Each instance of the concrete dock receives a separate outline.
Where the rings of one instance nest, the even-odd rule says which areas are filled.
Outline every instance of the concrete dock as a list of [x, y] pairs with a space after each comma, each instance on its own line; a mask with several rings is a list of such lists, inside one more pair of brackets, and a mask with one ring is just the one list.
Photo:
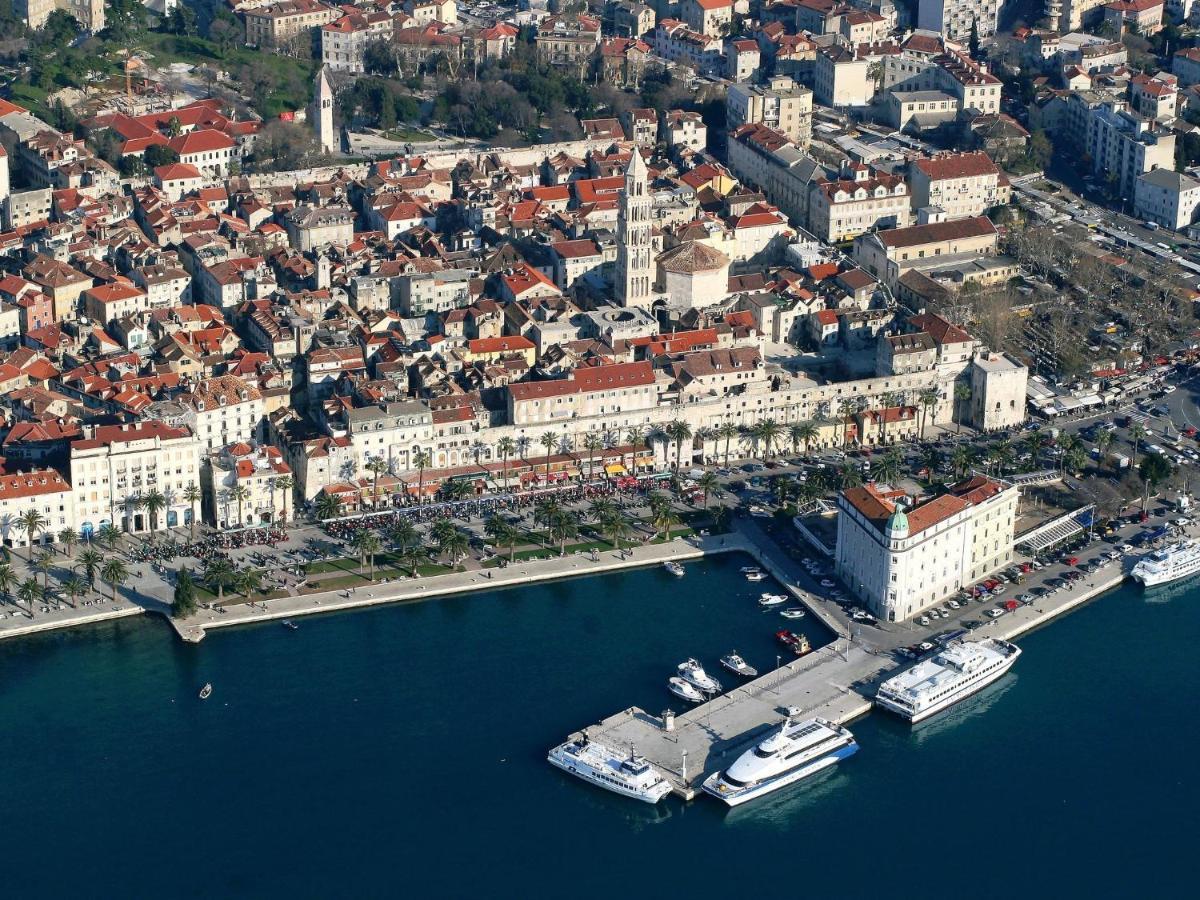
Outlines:
[[[913, 663], [894, 652], [894, 647], [920, 640], [928, 633], [946, 629], [944, 622], [916, 633], [903, 626], [889, 626], [878, 634], [879, 642], [865, 641], [856, 628], [854, 641], [840, 635], [834, 642], [707, 702], [675, 715], [669, 725], [662, 714], [652, 714], [638, 708], [628, 708], [569, 736], [585, 733], [589, 738], [617, 749], [634, 745], [639, 753], [663, 772], [680, 798], [693, 800], [706, 776], [731, 762], [792, 711], [799, 718], [818, 716], [842, 725], [871, 711], [876, 686]], [[1139, 556], [1112, 562], [1064, 589], [988, 622], [971, 634], [972, 638], [1014, 639], [1120, 585]], [[782, 577], [782, 565], [774, 564], [757, 547], [753, 554], [826, 623], [833, 618], [817, 600]], [[735, 676], [722, 670], [712, 672], [726, 684]], [[667, 695], [663, 706], [676, 707], [683, 702]], [[836, 633], [844, 636], [846, 628], [837, 624]]]

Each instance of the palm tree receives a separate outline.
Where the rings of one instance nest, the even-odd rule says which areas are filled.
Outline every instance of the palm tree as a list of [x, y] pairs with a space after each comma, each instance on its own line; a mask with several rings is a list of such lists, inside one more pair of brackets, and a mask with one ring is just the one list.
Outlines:
[[897, 450], [893, 449], [884, 454], [873, 464], [872, 475], [875, 480], [883, 483], [892, 484], [899, 478], [903, 465], [903, 458]]
[[1102, 464], [1107, 460], [1108, 452], [1116, 438], [1112, 431], [1102, 430], [1096, 436], [1094, 442], [1096, 447], [1100, 454], [1100, 461]]
[[31, 553], [39, 532], [43, 531], [48, 524], [47, 520], [40, 511], [30, 508], [21, 514], [18, 520], [18, 526], [25, 532]]
[[418, 498], [418, 503], [424, 503], [424, 492], [423, 490], [425, 469], [431, 464], [432, 460], [431, 454], [425, 450], [417, 450], [413, 456], [413, 465], [418, 469], [419, 475]]
[[962, 404], [970, 400], [972, 396], [972, 392], [970, 386], [964, 382], [955, 383], [953, 394], [957, 414], [956, 419], [956, 434], [960, 434], [963, 416], [961, 408]]
[[97, 551], [89, 547], [82, 552], [77, 561], [77, 566], [84, 571], [87, 582], [90, 589], [94, 589], [96, 573], [104, 561], [104, 557]]
[[222, 557], [212, 558], [206, 565], [203, 575], [203, 582], [211, 589], [216, 589], [218, 602], [223, 601], [223, 592], [225, 588], [231, 585], [235, 576], [235, 570], [229, 560]]
[[622, 539], [628, 539], [632, 534], [632, 528], [629, 523], [621, 514], [615, 513], [600, 522], [601, 531], [609, 542], [618, 550], [622, 549], [621, 543]]
[[924, 441], [929, 417], [932, 413], [932, 409], [937, 403], [939, 399], [939, 395], [936, 388], [927, 388], [919, 393], [918, 398], [918, 402], [922, 410], [922, 418], [920, 434]]
[[862, 474], [858, 466], [853, 463], [848, 461], [841, 466], [839, 470], [839, 477], [841, 485], [843, 489], [861, 486], [863, 481]]
[[50, 572], [54, 566], [54, 554], [50, 550], [39, 554], [33, 561], [33, 568], [43, 576], [43, 590], [48, 592], [48, 577]]
[[560, 541], [560, 556], [565, 554], [565, 544], [567, 539], [579, 536], [579, 523], [577, 515], [569, 510], [559, 509], [550, 525], [551, 537]]
[[77, 608], [76, 598], [88, 591], [89, 587], [87, 583], [76, 575], [71, 575], [61, 582], [61, 590], [68, 596], [70, 604], [73, 608]]
[[515, 450], [515, 445], [514, 440], [508, 437], [504, 437], [499, 440], [496, 445], [496, 450], [501, 457], [502, 463], [503, 485], [506, 490], [508, 486], [508, 460]]
[[1082, 447], [1078, 445], [1063, 453], [1063, 459], [1064, 469], [1072, 471], [1078, 475], [1087, 464], [1088, 456]]
[[[535, 508], [533, 517], [535, 522], [544, 525], [548, 530], [551, 523], [559, 513], [560, 507], [556, 500], [552, 498], [541, 501]], [[543, 539], [542, 546], [546, 545]]]
[[551, 454], [552, 449], [556, 446], [558, 440], [556, 436], [553, 432], [545, 432], [540, 437], [538, 442], [546, 449], [545, 466], [545, 479], [548, 484], [549, 481]]
[[813, 422], [796, 423], [790, 426], [788, 431], [793, 447], [793, 452], [797, 454], [799, 445], [803, 444], [804, 454], [808, 453], [811, 442], [819, 436], [819, 430]]
[[231, 500], [237, 502], [238, 516], [238, 527], [244, 527], [243, 508], [244, 502], [250, 498], [250, 493], [246, 485], [236, 484], [226, 491], [227, 500]]
[[289, 520], [288, 499], [294, 488], [294, 481], [291, 476], [286, 474], [275, 477], [274, 484], [274, 489], [278, 489], [282, 493], [283, 501], [283, 515], [281, 521], [285, 525]]
[[589, 507], [588, 514], [592, 521], [597, 524], [601, 523], [610, 516], [616, 513], [617, 508], [613, 501], [607, 498], [599, 498], [591, 503]]
[[718, 439], [722, 439], [725, 443], [724, 450], [724, 459], [723, 466], [728, 467], [730, 444], [733, 438], [738, 437], [740, 433], [740, 427], [731, 422], [723, 422], [716, 428], [716, 435]]
[[379, 503], [379, 479], [380, 475], [386, 473], [388, 469], [388, 462], [381, 457], [373, 457], [366, 462], [365, 467], [373, 476], [373, 485], [372, 490], [373, 508], [378, 509]]
[[315, 504], [315, 508], [317, 515], [320, 520], [325, 521], [339, 516], [341, 513], [342, 502], [337, 496], [323, 491], [316, 499]]
[[381, 549], [381, 543], [377, 535], [369, 529], [361, 529], [354, 534], [350, 541], [350, 546], [359, 554], [360, 564], [360, 575], [363, 567], [369, 562], [370, 566], [370, 578], [373, 582], [375, 575], [375, 556]]
[[657, 540], [660, 530], [663, 534], [665, 539], [669, 539], [671, 528], [680, 522], [679, 516], [675, 512], [668, 503], [655, 512], [652, 522], [655, 529], [655, 536]]
[[1056, 443], [1061, 451], [1060, 458], [1060, 474], [1065, 474], [1066, 466], [1068, 455], [1081, 446], [1081, 443], [1076, 436], [1068, 432], [1064, 432], [1057, 438]]
[[772, 419], [767, 418], [756, 425], [754, 430], [758, 439], [761, 440], [765, 448], [765, 459], [769, 460], [772, 456], [772, 451], [773, 445], [781, 436], [784, 430], [783, 426]]
[[681, 456], [681, 450], [683, 441], [691, 439], [693, 435], [692, 430], [688, 424], [681, 420], [674, 420], [667, 425], [664, 430], [668, 438], [674, 442], [675, 446], [675, 469], [678, 473], [682, 461]]
[[506, 545], [509, 550], [509, 558], [511, 562], [515, 555], [515, 544], [521, 536], [520, 530], [501, 516], [494, 514], [486, 521], [484, 528], [485, 532], [496, 545]]
[[971, 464], [972, 460], [972, 454], [970, 449], [964, 445], [960, 444], [955, 446], [951, 452], [950, 459], [951, 464], [956, 477], [960, 477], [967, 471]]
[[78, 543], [78, 534], [73, 528], [63, 528], [58, 535], [58, 541], [63, 547], [64, 553], [68, 558], [72, 555], [74, 546]]
[[9, 563], [0, 563], [0, 592], [4, 597], [6, 601], [10, 601], [12, 596], [12, 590], [17, 580], [17, 576]]
[[182, 490], [182, 497], [190, 505], [192, 514], [190, 524], [190, 537], [195, 541], [196, 527], [198, 517], [196, 506], [201, 500], [203, 495], [201, 489], [194, 484], [190, 484]]
[[584, 437], [582, 442], [584, 449], [588, 451], [589, 455], [588, 464], [588, 480], [593, 482], [595, 474], [595, 453], [603, 448], [603, 442], [601, 436], [594, 432], [588, 432]]
[[388, 530], [387, 537], [390, 543], [397, 549], [401, 551], [419, 544], [419, 533], [413, 524], [406, 519], [402, 518], [394, 522]]
[[398, 553], [395, 558], [397, 564], [404, 568], [408, 569], [409, 576], [414, 578], [417, 577], [420, 565], [427, 559], [427, 554], [423, 549], [417, 546], [409, 546]]
[[247, 600], [250, 600], [250, 595], [255, 592], [261, 591], [262, 576], [258, 570], [252, 567], [246, 567], [235, 572], [232, 583], [233, 588]]
[[142, 501], [144, 507], [149, 515], [150, 523], [150, 542], [153, 543], [155, 534], [158, 527], [158, 515], [167, 505], [166, 497], [159, 491], [155, 489], [146, 495]]
[[1136, 458], [1140, 448], [1140, 444], [1147, 436], [1147, 432], [1144, 426], [1139, 423], [1134, 423], [1129, 429], [1129, 435], [1133, 442], [1133, 454]]
[[117, 602], [117, 590], [128, 580], [129, 572], [124, 562], [118, 558], [113, 557], [107, 560], [101, 570], [101, 577], [110, 584], [112, 602]]
[[453, 528], [449, 532], [442, 536], [437, 543], [439, 553], [449, 558], [451, 566], [457, 565], [458, 561], [467, 553], [469, 546], [469, 540], [466, 534], [458, 528]]
[[719, 492], [721, 489], [721, 484], [719, 479], [715, 473], [711, 471], [705, 471], [698, 481], [698, 486], [702, 491], [704, 500], [703, 507], [706, 511], [708, 507], [710, 494]]
[[110, 552], [114, 551], [121, 537], [121, 532], [110, 523], [104, 523], [100, 528], [97, 535], [98, 541]]
[[30, 578], [21, 582], [18, 588], [17, 593], [18, 597], [27, 604], [30, 616], [34, 615], [34, 604], [41, 601], [44, 591], [41, 585], [37, 582], [36, 578]]

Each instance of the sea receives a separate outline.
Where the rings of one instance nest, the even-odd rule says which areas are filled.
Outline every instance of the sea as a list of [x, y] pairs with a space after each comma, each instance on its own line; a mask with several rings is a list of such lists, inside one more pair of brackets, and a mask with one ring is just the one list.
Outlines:
[[[747, 559], [730, 556], [688, 564], [683, 579], [656, 568], [301, 619], [297, 631], [272, 623], [213, 631], [200, 645], [183, 645], [162, 621], [147, 616], [0, 643], [0, 891], [5, 897], [418, 898], [864, 897], [1131, 898], [1193, 896], [1198, 796], [1195, 755], [1200, 742], [1195, 667], [1200, 605], [1196, 587], [1122, 588], [1018, 641], [1025, 652], [1013, 672], [983, 694], [916, 729], [876, 712], [851, 724], [862, 750], [833, 771], [733, 811], [704, 796], [686, 804], [671, 796], [655, 807], [607, 794], [548, 766], [545, 752], [572, 731], [634, 704], [654, 714], [682, 704], [664, 689], [678, 662], [693, 655], [717, 674], [719, 656], [735, 648], [762, 671], [776, 664], [776, 629], [804, 630], [818, 646], [831, 638], [811, 616], [789, 622], [754, 603], [772, 584], [749, 585], [737, 570]], [[206, 681], [215, 687], [208, 701], [196, 696]]]

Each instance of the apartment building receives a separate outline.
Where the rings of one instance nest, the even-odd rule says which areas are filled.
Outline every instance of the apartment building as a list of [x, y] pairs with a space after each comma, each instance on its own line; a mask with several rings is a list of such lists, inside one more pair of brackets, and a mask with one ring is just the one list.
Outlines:
[[1085, 146], [1091, 160], [1093, 174], [1114, 179], [1116, 188], [1123, 197], [1134, 198], [1137, 177], [1158, 168], [1172, 169], [1174, 165], [1175, 137], [1174, 133], [1154, 122], [1129, 111], [1122, 101], [1109, 100], [1090, 110]]
[[[188, 487], [199, 487], [199, 461], [203, 447], [187, 427], [172, 427], [161, 421], [146, 421], [134, 424], [103, 426], [83, 426], [84, 438], [72, 442], [69, 449], [69, 464], [76, 528], [86, 538], [107, 524], [124, 531], [139, 533], [158, 528], [190, 524], [193, 519], [193, 508], [184, 495]], [[168, 502], [155, 523], [146, 511], [135, 506], [134, 500], [157, 490]]]
[[1134, 212], [1137, 218], [1155, 223], [1173, 230], [1181, 230], [1197, 221], [1196, 211], [1200, 204], [1200, 181], [1193, 177], [1167, 168], [1159, 168], [1138, 177], [1135, 183]]
[[919, 0], [917, 15], [917, 27], [939, 33], [951, 40], [965, 42], [971, 36], [973, 26], [980, 38], [990, 37], [997, 33], [999, 12], [1002, 6], [1002, 0]]
[[722, 37], [728, 33], [732, 24], [734, 0], [683, 0], [680, 4], [680, 13], [683, 20], [692, 31], [715, 37]]
[[341, 17], [342, 10], [313, 0], [281, 0], [271, 5], [248, 9], [243, 13], [246, 32], [246, 44], [261, 48], [281, 47], [295, 39], [305, 37], [312, 29], [321, 27]]
[[363, 60], [366, 47], [375, 40], [389, 40], [393, 30], [392, 18], [385, 11], [369, 12], [352, 12], [321, 26], [321, 50], [323, 63], [332, 70], [358, 74], [364, 71]]
[[862, 164], [848, 164], [837, 179], [824, 179], [814, 182], [810, 194], [807, 229], [824, 241], [832, 243], [853, 239], [865, 231], [905, 227], [913, 220], [912, 200], [904, 177], [874, 170]]
[[539, 26], [535, 38], [538, 60], [543, 64], [579, 70], [586, 67], [599, 46], [601, 38], [601, 28], [599, 19], [582, 14], [571, 16], [555, 16], [545, 19]]
[[1002, 179], [1000, 170], [984, 152], [978, 151], [966, 153], [952, 153], [913, 161], [909, 168], [909, 178], [914, 208], [935, 207], [941, 210], [947, 219], [953, 219], [980, 216], [993, 207], [1007, 203], [1009, 198], [1007, 179]]
[[54, 468], [33, 468], [26, 472], [21, 470], [0, 474], [0, 539], [5, 547], [28, 547], [31, 535], [20, 526], [21, 517], [30, 510], [38, 511], [44, 519], [43, 531], [32, 537], [39, 544], [55, 541], [58, 533], [64, 529], [75, 530], [75, 519], [71, 485]]
[[205, 520], [219, 529], [232, 529], [255, 526], [280, 520], [285, 503], [292, 510], [291, 496], [285, 497], [278, 485], [279, 479], [291, 476], [292, 470], [275, 446], [238, 442], [209, 452], [200, 468], [202, 507]]
[[263, 395], [257, 387], [235, 375], [223, 375], [201, 381], [188, 393], [179, 398], [194, 425], [194, 432], [202, 450], [207, 453], [223, 446], [240, 442], [253, 443], [259, 439], [264, 412]]
[[743, 124], [760, 124], [782, 134], [802, 149], [807, 148], [811, 140], [812, 124], [813, 92], [806, 87], [798, 85], [788, 76], [775, 76], [767, 85], [735, 84], [729, 85], [726, 96], [727, 127], [732, 130]]

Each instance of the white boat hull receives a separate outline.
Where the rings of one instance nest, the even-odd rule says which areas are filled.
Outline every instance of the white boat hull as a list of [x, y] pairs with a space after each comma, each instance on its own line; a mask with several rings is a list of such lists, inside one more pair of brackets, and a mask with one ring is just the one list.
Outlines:
[[640, 792], [617, 783], [600, 780], [585, 768], [581, 768], [568, 759], [561, 759], [552, 751], [547, 758], [548, 762], [564, 771], [581, 779], [595, 786], [623, 796], [649, 803], [654, 805], [670, 792], [670, 785], [666, 783], [648, 793]]
[[720, 792], [720, 772], [714, 773], [707, 778], [702, 786], [705, 791], [731, 807], [735, 807], [756, 799], [813, 776], [857, 752], [858, 744], [851, 740], [847, 745], [814, 760], [796, 769], [772, 779], [766, 780], [748, 789], [732, 794]]
[[949, 708], [964, 700], [997, 681], [1010, 670], [1020, 655], [1019, 650], [1010, 655], [1001, 666], [978, 679], [962, 686], [959, 690], [918, 711], [914, 712], [884, 697], [875, 697], [876, 705], [915, 724]]

